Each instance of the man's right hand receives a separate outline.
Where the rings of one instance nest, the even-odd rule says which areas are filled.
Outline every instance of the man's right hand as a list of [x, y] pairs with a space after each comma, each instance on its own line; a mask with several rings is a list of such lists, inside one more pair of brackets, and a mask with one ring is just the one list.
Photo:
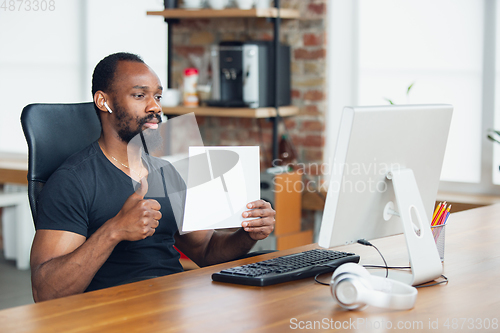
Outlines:
[[146, 177], [142, 178], [140, 187], [127, 199], [119, 213], [112, 219], [107, 222], [112, 223], [116, 230], [116, 235], [119, 241], [125, 240], [132, 241], [140, 240], [153, 235], [157, 227], [162, 216], [161, 211], [160, 213], [161, 206], [156, 200], [150, 199], [145, 200], [144, 197], [148, 191], [148, 185]]

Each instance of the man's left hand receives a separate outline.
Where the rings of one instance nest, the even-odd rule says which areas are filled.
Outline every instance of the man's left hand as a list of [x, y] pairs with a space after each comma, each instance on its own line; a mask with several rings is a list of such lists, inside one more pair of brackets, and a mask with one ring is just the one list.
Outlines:
[[256, 219], [246, 221], [242, 222], [242, 226], [252, 239], [256, 240], [260, 240], [266, 238], [274, 230], [275, 222], [275, 210], [272, 208], [270, 203], [263, 200], [259, 200], [251, 202], [246, 206], [251, 210], [242, 213], [243, 218], [250, 218], [255, 217]]

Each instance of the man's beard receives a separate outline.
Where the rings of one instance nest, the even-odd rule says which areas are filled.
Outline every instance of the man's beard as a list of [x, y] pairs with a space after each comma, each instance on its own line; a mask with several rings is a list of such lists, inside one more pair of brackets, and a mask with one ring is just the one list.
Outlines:
[[[119, 136], [122, 141], [128, 144], [133, 144], [138, 146], [142, 146], [142, 141], [139, 134], [143, 132], [145, 143], [147, 145], [146, 149], [151, 153], [161, 147], [163, 142], [159, 129], [150, 129], [148, 128], [143, 131], [144, 125], [152, 120], [156, 118], [159, 125], [162, 121], [160, 114], [151, 113], [142, 118], [129, 115], [120, 104], [114, 101], [114, 112], [116, 116]], [[136, 125], [135, 129], [132, 128]]]

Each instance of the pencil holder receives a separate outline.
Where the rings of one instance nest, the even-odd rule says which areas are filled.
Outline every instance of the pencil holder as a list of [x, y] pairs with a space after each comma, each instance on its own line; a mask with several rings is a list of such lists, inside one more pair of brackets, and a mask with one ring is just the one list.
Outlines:
[[445, 240], [445, 230], [446, 224], [442, 224], [442, 225], [431, 226], [432, 233], [436, 244], [441, 261], [442, 262], [444, 262], [444, 258]]

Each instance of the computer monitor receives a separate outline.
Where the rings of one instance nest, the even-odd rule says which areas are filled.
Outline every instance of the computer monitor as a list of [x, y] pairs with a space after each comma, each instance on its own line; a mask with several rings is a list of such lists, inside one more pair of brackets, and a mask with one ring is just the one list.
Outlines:
[[369, 240], [404, 233], [406, 240], [412, 272], [409, 276], [398, 276], [397, 279], [415, 285], [435, 279], [441, 275], [442, 267], [430, 228], [430, 223], [437, 193], [443, 160], [453, 109], [451, 105], [389, 105], [381, 106], [344, 107], [333, 162], [330, 166], [330, 179], [318, 242], [320, 246], [325, 248], [353, 243], [360, 239]]

